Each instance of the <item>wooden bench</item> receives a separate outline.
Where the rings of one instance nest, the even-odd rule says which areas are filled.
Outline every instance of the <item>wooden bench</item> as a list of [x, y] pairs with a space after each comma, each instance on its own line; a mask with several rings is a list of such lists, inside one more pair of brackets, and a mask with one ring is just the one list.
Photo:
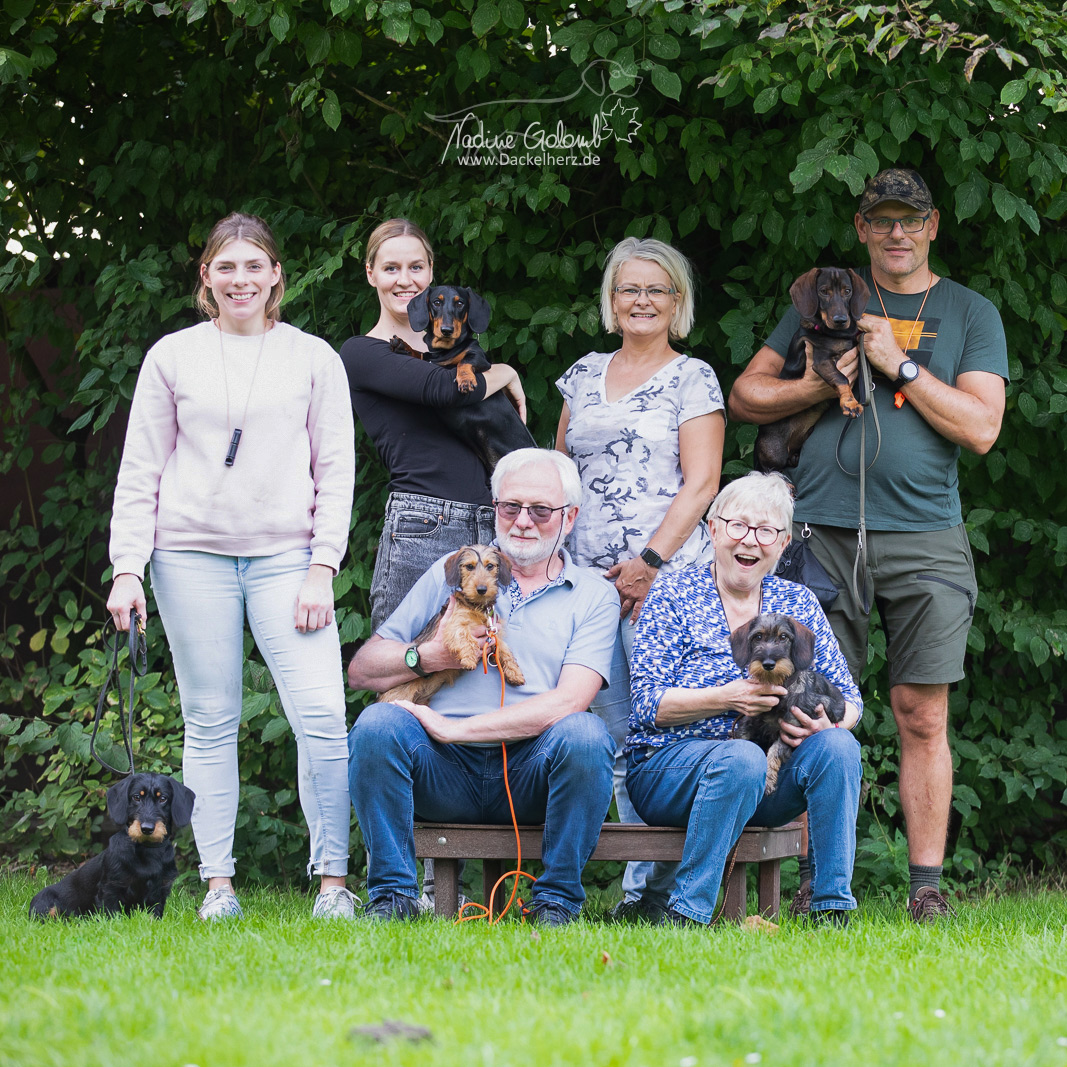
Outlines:
[[[458, 908], [460, 860], [482, 859], [484, 900], [488, 902], [491, 889], [506, 869], [503, 861], [516, 859], [515, 828], [505, 825], [486, 825], [421, 823], [415, 826], [416, 858], [434, 860], [436, 916], [455, 916]], [[771, 919], [779, 912], [781, 859], [801, 855], [801, 824], [795, 822], [776, 828], [747, 827], [738, 845], [734, 868], [727, 882], [723, 917], [739, 921], [746, 916], [746, 864], [758, 863], [758, 901], [760, 914]], [[685, 829], [634, 824], [605, 823], [592, 859], [620, 861], [641, 860], [680, 861], [685, 839]], [[540, 859], [543, 826], [519, 826], [523, 860]], [[510, 894], [510, 882], [507, 894], [498, 889], [495, 903], [500, 909]], [[520, 888], [520, 895], [529, 895]]]

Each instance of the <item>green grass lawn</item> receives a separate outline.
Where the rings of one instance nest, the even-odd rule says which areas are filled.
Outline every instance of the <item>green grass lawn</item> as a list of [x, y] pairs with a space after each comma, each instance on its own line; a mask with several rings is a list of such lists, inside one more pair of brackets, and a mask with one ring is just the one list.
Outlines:
[[[414, 924], [312, 923], [308, 896], [276, 891], [243, 892], [244, 923], [207, 927], [195, 919], [195, 898], [176, 890], [161, 923], [146, 916], [40, 924], [25, 915], [34, 884], [23, 876], [0, 877], [0, 1064], [33, 1067], [51, 1065], [114, 1066], [351, 1064], [546, 1067], [557, 1064], [698, 1067], [717, 1065], [983, 1065], [1067, 1067], [1067, 894], [1047, 892], [960, 904], [957, 920], [936, 929], [915, 927], [885, 901], [867, 902], [846, 932], [785, 923], [773, 937], [728, 925], [707, 930], [617, 927], [586, 920], [565, 929], [539, 931], [510, 921], [495, 927], [422, 920]], [[398, 1020], [431, 1030], [430, 1041], [391, 1040], [384, 1044], [350, 1034], [354, 1026]]]

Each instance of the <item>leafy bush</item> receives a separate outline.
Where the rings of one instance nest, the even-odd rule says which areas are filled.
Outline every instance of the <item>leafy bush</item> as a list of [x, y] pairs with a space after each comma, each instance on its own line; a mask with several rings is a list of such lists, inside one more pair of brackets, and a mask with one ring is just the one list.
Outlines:
[[[1062, 356], [1067, 307], [1064, 251], [1067, 20], [1050, 5], [991, 1], [842, 6], [819, 0], [802, 5], [632, 0], [519, 3], [515, 0], [338, 0], [309, 2], [90, 0], [62, 9], [9, 0], [0, 16], [5, 228], [21, 245], [0, 266], [5, 335], [14, 372], [0, 399], [4, 440], [0, 477], [36, 472], [0, 541], [0, 575], [7, 615], [0, 640], [4, 802], [0, 839], [23, 857], [83, 851], [98, 822], [104, 782], [84, 755], [91, 692], [105, 668], [93, 628], [102, 611], [106, 534], [120, 428], [146, 346], [189, 321], [196, 252], [213, 220], [238, 206], [265, 214], [280, 237], [291, 282], [285, 310], [289, 320], [338, 344], [373, 323], [377, 306], [360, 264], [366, 234], [384, 216], [406, 214], [427, 227], [438, 249], [437, 276], [476, 285], [495, 309], [484, 347], [522, 370], [537, 441], [550, 444], [560, 404], [551, 382], [583, 352], [606, 345], [595, 310], [605, 252], [626, 234], [672, 240], [694, 260], [700, 283], [697, 324], [687, 344], [729, 385], [784, 308], [789, 282], [816, 261], [863, 261], [850, 218], [864, 180], [882, 164], [917, 165], [944, 212], [933, 266], [990, 297], [1005, 317], [1012, 373], [1004, 431], [988, 457], [964, 456], [960, 482], [982, 590], [972, 630], [969, 676], [952, 697], [956, 782], [952, 873], [965, 881], [1060, 862], [1066, 842], [1067, 724], [1059, 682], [1067, 623], [1062, 591], [1067, 539], [1062, 451], [1067, 382]], [[303, 870], [304, 829], [294, 806], [295, 757], [273, 701], [249, 668], [243, 753], [242, 869], [266, 880]], [[861, 818], [860, 884], [881, 886], [905, 861], [896, 779], [898, 753], [879, 633], [863, 680], [869, 710], [861, 732], [871, 793]], [[384, 498], [384, 476], [362, 435], [350, 554], [336, 584], [342, 638], [350, 644], [368, 635], [367, 590]], [[158, 624], [154, 619], [152, 681], [142, 689], [139, 759], [161, 769], [179, 766], [180, 716]], [[512, 157], [545, 155], [558, 126], [588, 139], [576, 162], [485, 162], [508, 131], [521, 131]], [[755, 428], [728, 426], [726, 475], [748, 469]], [[469, 110], [489, 145], [455, 145], [453, 117]]]

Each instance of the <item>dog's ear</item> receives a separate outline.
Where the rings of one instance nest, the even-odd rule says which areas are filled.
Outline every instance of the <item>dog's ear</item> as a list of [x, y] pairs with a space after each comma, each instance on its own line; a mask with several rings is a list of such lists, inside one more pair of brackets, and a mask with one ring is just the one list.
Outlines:
[[730, 642], [734, 661], [741, 667], [747, 670], [751, 661], [750, 650], [750, 635], [754, 620], [737, 628], [730, 635]]
[[428, 328], [430, 319], [430, 307], [429, 303], [431, 288], [427, 288], [412, 298], [407, 305], [407, 314], [411, 328], [422, 333]]
[[498, 568], [498, 590], [502, 592], [505, 589], [510, 585], [512, 578], [512, 568], [510, 560], [501, 552], [496, 553]]
[[852, 296], [849, 304], [850, 314], [854, 322], [864, 314], [870, 294], [869, 288], [864, 280], [856, 271], [849, 269], [848, 273], [852, 286]]
[[791, 620], [795, 630], [795, 636], [793, 648], [793, 656], [794, 672], [809, 669], [814, 662], [815, 636], [812, 630], [795, 620]]
[[476, 334], [484, 332], [488, 327], [491, 316], [491, 308], [487, 301], [479, 294], [466, 287], [469, 308], [468, 323], [471, 331]]
[[173, 790], [171, 808], [172, 819], [174, 828], [179, 828], [190, 824], [195, 798], [194, 792], [183, 784], [171, 778], [171, 784]]
[[448, 585], [452, 590], [457, 589], [460, 585], [460, 566], [462, 557], [466, 551], [466, 547], [464, 547], [454, 553], [445, 560], [444, 568], [445, 578]]
[[128, 797], [132, 774], [109, 788], [107, 794], [107, 811], [112, 820], [118, 825], [122, 826], [126, 824], [128, 816]]
[[816, 316], [818, 309], [818, 299], [816, 283], [818, 268], [813, 268], [796, 279], [789, 291], [793, 303], [803, 319], [811, 320]]

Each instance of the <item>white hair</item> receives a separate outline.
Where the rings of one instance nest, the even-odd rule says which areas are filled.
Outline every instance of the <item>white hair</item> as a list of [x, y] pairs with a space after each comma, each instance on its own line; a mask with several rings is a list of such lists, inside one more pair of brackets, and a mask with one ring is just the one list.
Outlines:
[[581, 505], [582, 491], [581, 482], [578, 470], [573, 460], [559, 451], [533, 447], [528, 447], [508, 453], [498, 461], [491, 478], [491, 491], [494, 499], [498, 499], [502, 483], [509, 476], [528, 466], [536, 464], [554, 466], [558, 473], [564, 495], [564, 504], [568, 507]]
[[793, 498], [790, 484], [783, 475], [776, 473], [764, 473], [752, 471], [722, 488], [714, 499], [708, 513], [708, 521], [721, 516], [728, 509], [734, 512], [731, 516], [755, 514], [767, 514], [778, 522], [781, 528], [789, 531], [792, 525], [793, 509]]

